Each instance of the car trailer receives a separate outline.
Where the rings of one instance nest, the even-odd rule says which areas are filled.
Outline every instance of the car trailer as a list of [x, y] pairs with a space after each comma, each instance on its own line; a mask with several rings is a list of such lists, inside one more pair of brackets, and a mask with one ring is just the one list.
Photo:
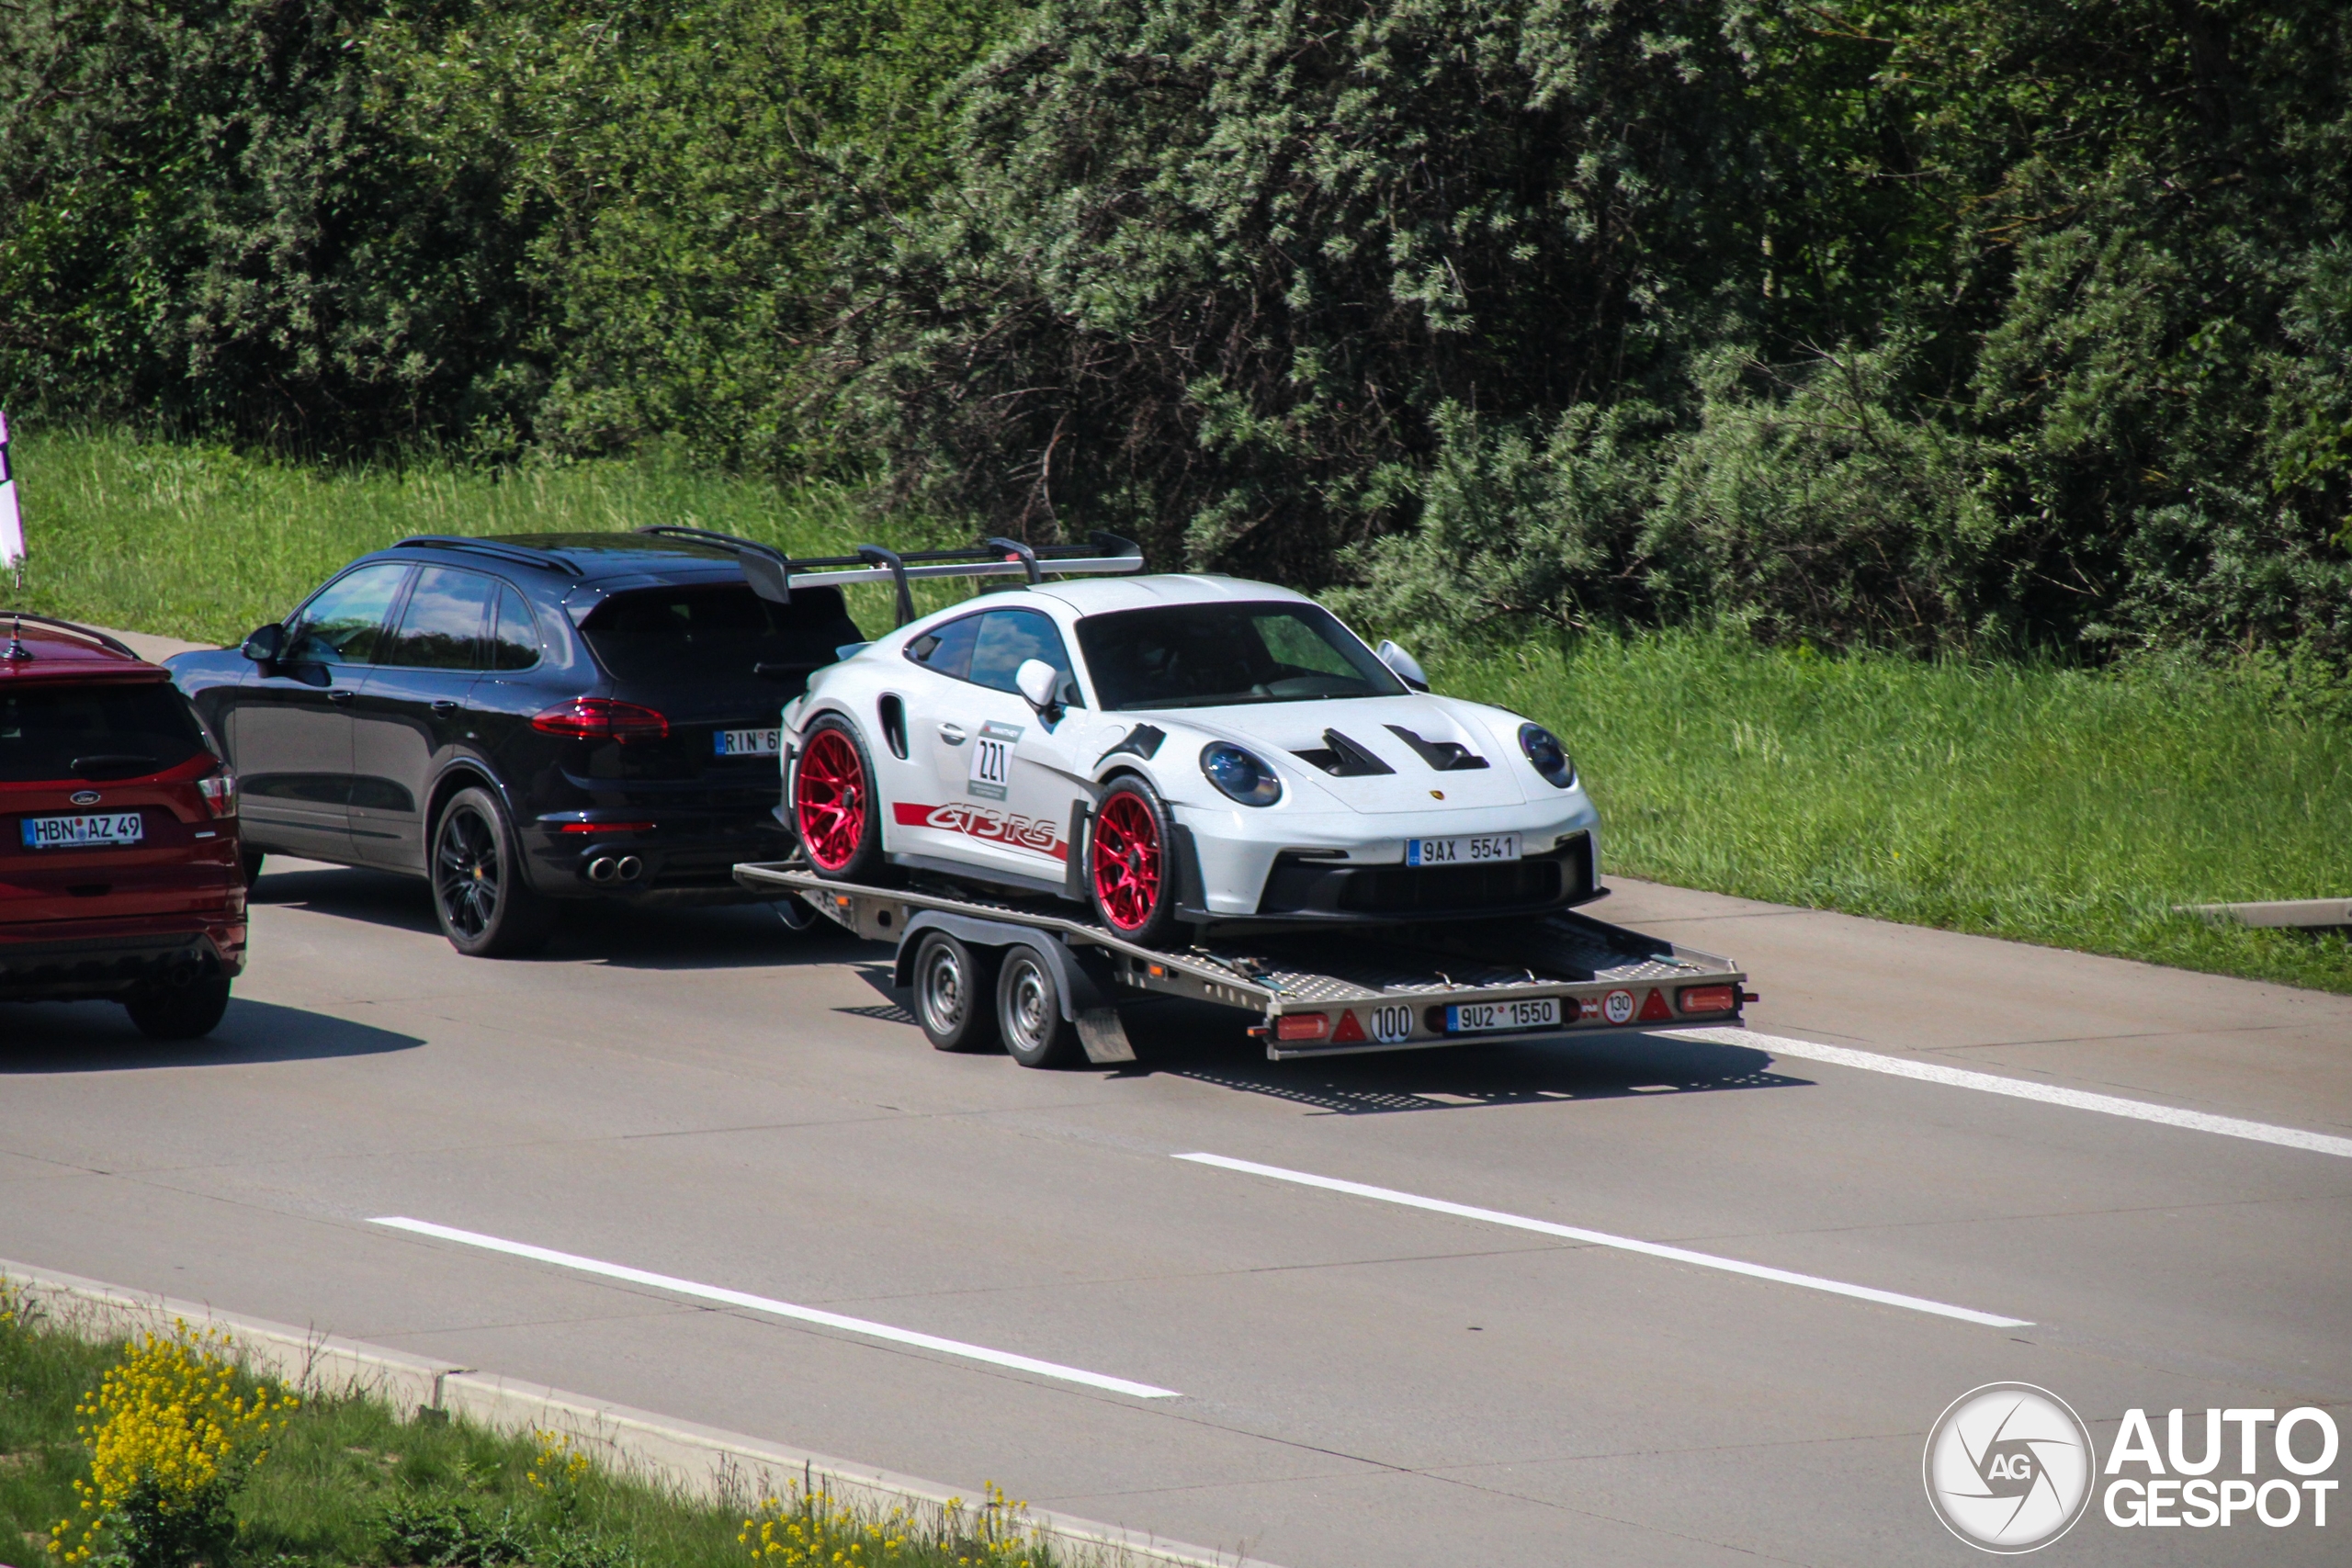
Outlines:
[[863, 939], [897, 943], [896, 984], [912, 993], [912, 1012], [935, 1047], [958, 1050], [993, 1037], [990, 1022], [1001, 1019], [1005, 1047], [1026, 1066], [1135, 1061], [1116, 1005], [1152, 994], [1187, 998], [1258, 1014], [1251, 1030], [1274, 1061], [1497, 1042], [1544, 1042], [1675, 1025], [1741, 1023], [1747, 976], [1729, 961], [1566, 910], [1543, 918], [1217, 937], [1177, 952], [1148, 948], [1056, 908], [1011, 904], [953, 886], [887, 887], [834, 882], [793, 861], [736, 865], [737, 882], [763, 896], [792, 895]]

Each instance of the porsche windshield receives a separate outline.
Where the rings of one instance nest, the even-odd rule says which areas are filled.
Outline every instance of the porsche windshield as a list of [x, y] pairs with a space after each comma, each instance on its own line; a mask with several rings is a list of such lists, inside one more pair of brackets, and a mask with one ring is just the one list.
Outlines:
[[1406, 687], [1358, 639], [1327, 612], [1311, 604], [1210, 604], [1141, 609], [1088, 616], [1076, 623], [1079, 644], [1104, 709], [1131, 710], [1406, 694]]

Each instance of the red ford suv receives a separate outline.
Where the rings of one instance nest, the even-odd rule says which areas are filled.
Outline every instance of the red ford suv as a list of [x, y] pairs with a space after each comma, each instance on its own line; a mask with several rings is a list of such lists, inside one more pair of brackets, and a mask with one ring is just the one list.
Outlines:
[[194, 710], [164, 671], [105, 634], [46, 617], [0, 611], [0, 1002], [99, 998], [123, 1001], [135, 1026], [153, 1039], [190, 1039], [208, 1033], [225, 1014], [232, 977], [243, 968], [247, 931], [234, 776]]

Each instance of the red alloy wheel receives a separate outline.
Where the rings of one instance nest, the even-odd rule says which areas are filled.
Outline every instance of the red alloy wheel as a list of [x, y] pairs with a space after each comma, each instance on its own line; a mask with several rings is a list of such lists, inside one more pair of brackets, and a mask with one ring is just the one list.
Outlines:
[[802, 842], [810, 859], [821, 871], [837, 872], [849, 864], [860, 850], [865, 826], [867, 784], [857, 750], [846, 735], [836, 728], [822, 728], [811, 739], [795, 774], [795, 816]]
[[1153, 814], [1145, 801], [1133, 793], [1117, 792], [1106, 801], [1097, 819], [1091, 840], [1091, 872], [1097, 905], [1113, 926], [1125, 933], [1137, 931], [1149, 922], [1158, 907], [1161, 884], [1162, 854]]

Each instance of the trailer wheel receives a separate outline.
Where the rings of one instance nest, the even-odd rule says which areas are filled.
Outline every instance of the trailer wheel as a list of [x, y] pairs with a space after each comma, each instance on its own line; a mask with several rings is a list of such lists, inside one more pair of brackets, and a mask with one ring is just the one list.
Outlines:
[[1046, 1068], [1069, 1066], [1082, 1055], [1075, 1025], [1064, 1016], [1061, 998], [1053, 969], [1033, 948], [1014, 945], [1004, 956], [996, 986], [997, 1021], [1007, 1052], [1023, 1066]]
[[1102, 799], [1087, 837], [1086, 860], [1089, 897], [1098, 918], [1119, 934], [1146, 946], [1165, 947], [1176, 929], [1176, 894], [1169, 813], [1149, 782], [1130, 773], [1115, 780]]
[[912, 967], [914, 1011], [927, 1039], [936, 1050], [972, 1053], [988, 1049], [998, 1043], [998, 1021], [994, 1010], [995, 954], [984, 949], [977, 951], [942, 930], [926, 931], [920, 940]]
[[793, 775], [793, 822], [809, 863], [820, 876], [852, 882], [880, 881], [885, 867], [879, 807], [869, 753], [854, 728], [837, 715], [826, 714], [812, 723]]

